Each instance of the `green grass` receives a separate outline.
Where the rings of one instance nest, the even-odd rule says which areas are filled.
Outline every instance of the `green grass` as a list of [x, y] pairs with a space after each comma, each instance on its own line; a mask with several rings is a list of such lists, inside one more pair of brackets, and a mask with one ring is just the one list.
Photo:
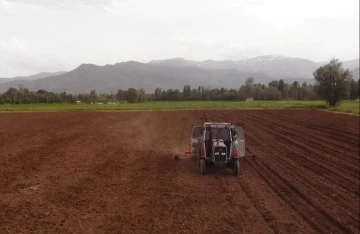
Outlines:
[[359, 115], [360, 114], [359, 109], [360, 102], [358, 101], [345, 101], [341, 103], [337, 106], [336, 107], [328, 108], [329, 111], [333, 111], [342, 112], [350, 113]]
[[15, 111], [13, 112], [22, 111], [70, 111], [83, 110], [87, 111], [116, 110], [141, 110], [164, 109], [191, 109], [214, 108], [258, 108], [271, 109], [269, 108], [281, 109], [285, 108], [306, 109], [319, 109], [359, 114], [359, 101], [347, 101], [343, 102], [338, 106], [334, 108], [328, 108], [324, 101], [255, 101], [251, 102], [231, 101], [181, 101], [179, 102], [156, 102], [116, 104], [104, 104], [100, 105], [96, 104], [21, 104], [17, 105], [9, 104], [0, 105], [0, 111]]

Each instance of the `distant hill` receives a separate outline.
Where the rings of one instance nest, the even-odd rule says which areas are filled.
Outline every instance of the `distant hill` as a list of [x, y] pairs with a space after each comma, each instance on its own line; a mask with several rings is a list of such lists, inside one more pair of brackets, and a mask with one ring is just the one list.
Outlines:
[[[153, 92], [157, 88], [164, 88], [162, 89], [174, 88], [182, 89], [185, 84], [189, 84], [196, 89], [200, 85], [214, 88], [218, 87], [235, 88], [239, 88], [249, 76], [255, 77], [257, 82], [266, 83], [273, 79], [264, 74], [243, 72], [233, 69], [205, 69], [197, 67], [173, 67], [159, 66], [131, 61], [130, 62], [118, 63], [114, 65], [98, 66], [90, 64], [83, 64], [71, 71], [66, 73], [32, 81], [24, 81], [24, 86], [32, 90], [42, 89], [59, 92], [66, 88], [68, 93], [89, 93], [93, 88], [99, 93], [105, 93], [116, 92], [119, 88], [126, 89], [131, 87], [136, 88], [143, 88], [147, 92]], [[6, 82], [0, 85], [0, 92], [4, 92], [10, 87], [16, 87], [18, 81]]]
[[65, 71], [61, 71], [59, 72], [43, 72], [38, 74], [27, 76], [21, 76], [10, 78], [0, 78], [0, 84], [3, 83], [12, 81], [17, 80], [34, 80], [49, 77], [55, 75], [59, 75], [65, 73]]
[[[4, 79], [0, 79], [0, 93], [4, 92], [11, 87], [16, 87], [20, 83], [31, 90], [45, 89], [49, 91], [60, 92], [65, 89], [69, 93], [89, 93], [93, 88], [99, 93], [104, 93], [117, 92], [118, 89], [138, 88], [143, 88], [147, 92], [153, 92], [157, 88], [167, 89], [171, 88], [176, 89], [182, 89], [185, 84], [189, 84], [194, 88], [201, 86], [215, 88], [238, 88], [245, 83], [245, 80], [250, 76], [254, 77], [256, 83], [268, 84], [270, 81], [282, 79], [287, 83], [291, 83], [296, 80], [300, 83], [314, 84], [313, 71], [326, 62], [320, 62], [318, 63], [305, 59], [282, 56], [269, 55], [235, 61], [228, 60], [220, 61], [209, 60], [201, 61], [193, 61], [182, 58], [176, 58], [161, 60], [154, 60], [147, 63], [143, 63], [132, 61], [124, 62], [111, 65], [99, 66], [91, 64], [83, 64], [73, 70], [68, 72], [50, 73], [42, 73], [32, 76], [7, 79], [4, 83]], [[344, 67], [354, 69], [359, 60], [354, 60], [344, 61]], [[359, 74], [358, 69], [353, 71], [355, 76]]]
[[[228, 60], [218, 61], [213, 60], [197, 61], [192, 61], [181, 58], [176, 58], [164, 60], [155, 60], [148, 63], [160, 66], [183, 67], [195, 66], [207, 69], [236, 69], [242, 71], [253, 73], [263, 73], [271, 77], [278, 79], [313, 79], [313, 71], [322, 65], [326, 64], [326, 61], [320, 62], [315, 62], [310, 60], [299, 58], [294, 58], [278, 55], [270, 55], [266, 56], [263, 56], [235, 61]], [[345, 68], [352, 69], [359, 66], [359, 59], [353, 59], [355, 60], [344, 61], [343, 63]]]
[[312, 61], [306, 59], [286, 57], [287, 56], [276, 56], [270, 55], [268, 56], [263, 56], [235, 61], [228, 60], [220, 61], [209, 60], [196, 62], [183, 59], [179, 58], [164, 60], [151, 61], [150, 64], [155, 64], [159, 66], [170, 66], [174, 67], [191, 66], [195, 66], [207, 69], [236, 69], [242, 71], [253, 73], [263, 73], [267, 75], [275, 78], [280, 79], [288, 77], [297, 78], [306, 78], [313, 79], [312, 73], [319, 65]]
[[354, 80], [358, 80], [359, 78], [359, 67], [352, 69], [351, 72], [353, 76], [353, 78]]
[[343, 67], [346, 68], [350, 70], [354, 70], [355, 68], [359, 68], [359, 59], [351, 59], [353, 60], [348, 60], [343, 62]]

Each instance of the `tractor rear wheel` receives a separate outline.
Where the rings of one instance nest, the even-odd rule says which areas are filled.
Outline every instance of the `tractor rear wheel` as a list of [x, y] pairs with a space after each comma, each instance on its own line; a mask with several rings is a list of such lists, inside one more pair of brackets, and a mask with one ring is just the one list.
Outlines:
[[239, 162], [240, 161], [236, 160], [234, 161], [233, 174], [235, 176], [237, 176], [239, 173]]
[[204, 159], [200, 159], [200, 171], [202, 175], [205, 175], [206, 173], [206, 163]]

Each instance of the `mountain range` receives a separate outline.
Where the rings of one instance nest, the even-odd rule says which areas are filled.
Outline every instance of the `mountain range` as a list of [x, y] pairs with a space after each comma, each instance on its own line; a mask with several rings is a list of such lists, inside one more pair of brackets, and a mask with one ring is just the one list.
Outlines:
[[35, 80], [48, 77], [55, 75], [59, 75], [67, 72], [63, 71], [59, 71], [61, 72], [43, 72], [38, 74], [27, 76], [21, 76], [10, 78], [0, 78], [0, 84], [3, 83], [11, 81], [19, 80], [18, 81], [26, 80], [31, 81], [31, 80]]
[[[182, 58], [176, 58], [161, 60], [154, 60], [147, 63], [142, 63], [134, 61], [123, 62], [112, 65], [99, 66], [92, 64], [82, 64], [73, 70], [68, 72], [42, 73], [28, 77], [0, 78], [0, 93], [5, 92], [9, 87], [16, 87], [20, 83], [30, 90], [35, 90], [44, 89], [49, 91], [60, 92], [64, 90], [68, 93], [89, 93], [93, 88], [99, 93], [104, 93], [117, 92], [118, 89], [126, 89], [132, 87], [137, 89], [142, 88], [147, 92], [154, 92], [155, 88], [169, 89], [167, 88], [182, 89], [185, 84], [188, 84], [195, 88], [201, 86], [215, 88], [239, 88], [249, 76], [253, 77], [256, 83], [261, 83], [266, 84], [272, 80], [278, 79], [282, 79], [286, 82], [291, 83], [295, 81], [311, 84], [315, 82], [312, 75], [313, 71], [327, 62], [316, 62], [305, 59], [274, 55], [269, 55], [235, 61], [228, 60], [220, 61], [211, 60], [199, 61], [193, 61]], [[359, 78], [359, 59], [343, 61], [343, 67], [351, 70], [355, 79]]]

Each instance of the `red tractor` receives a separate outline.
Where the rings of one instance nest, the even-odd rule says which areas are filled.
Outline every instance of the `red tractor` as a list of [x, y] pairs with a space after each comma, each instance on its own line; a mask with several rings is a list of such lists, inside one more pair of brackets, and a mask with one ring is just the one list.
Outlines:
[[243, 130], [241, 127], [236, 127], [229, 123], [211, 122], [206, 122], [201, 126], [194, 126], [192, 130], [190, 145], [190, 152], [186, 153], [195, 156], [197, 160], [197, 164], [200, 168], [201, 174], [205, 175], [207, 170], [207, 166], [213, 165], [220, 168], [231, 168], [236, 177], [239, 173], [239, 158], [245, 156], [245, 140]]

